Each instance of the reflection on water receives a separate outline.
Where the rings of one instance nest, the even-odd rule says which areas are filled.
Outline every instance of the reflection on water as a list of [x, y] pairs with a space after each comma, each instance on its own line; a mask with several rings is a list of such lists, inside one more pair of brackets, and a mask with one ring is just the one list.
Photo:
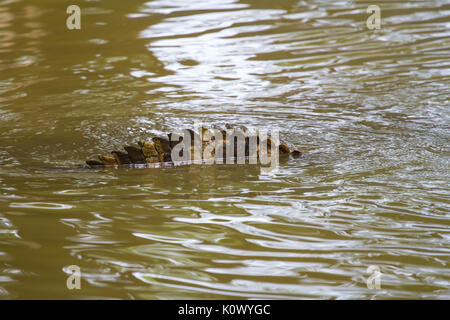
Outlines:
[[[449, 298], [449, 147], [450, 140], [449, 103], [449, 5], [447, 1], [391, 1], [381, 3], [382, 29], [373, 31], [366, 28], [368, 1], [215, 1], [81, 1], [82, 31], [68, 31], [65, 26], [67, 1], [0, 1], [0, 298], [121, 298], [125, 299], [222, 298]], [[282, 137], [306, 150], [308, 155], [281, 164], [277, 174], [261, 175], [258, 166], [225, 165], [125, 170], [65, 170], [89, 157], [148, 137], [152, 134], [188, 126], [197, 121], [206, 123], [231, 122], [262, 128], [280, 128]], [[76, 264], [82, 271], [82, 290], [67, 290], [65, 267]], [[366, 269], [372, 264], [381, 267], [381, 290], [368, 290]]]

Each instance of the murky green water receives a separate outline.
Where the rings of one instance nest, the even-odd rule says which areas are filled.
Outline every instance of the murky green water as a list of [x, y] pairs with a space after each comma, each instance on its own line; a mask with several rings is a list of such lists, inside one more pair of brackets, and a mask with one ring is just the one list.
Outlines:
[[[185, 1], [24, 1], [4, 0], [0, 2], [0, 298], [121, 298], [125, 299], [220, 298], [384, 298], [450, 298], [450, 212], [449, 174], [450, 4], [446, 1], [247, 1], [225, 0]], [[178, 168], [92, 171], [51, 169], [71, 166], [156, 133], [192, 125], [195, 121], [240, 123], [260, 128], [280, 128], [282, 138], [308, 151], [304, 157], [281, 164], [277, 173], [263, 176], [258, 167], [246, 165], [191, 166]], [[82, 9], [81, 30], [66, 30], [66, 7], [77, 3]], [[65, 267], [78, 264], [82, 272], [81, 290], [67, 290]], [[368, 30], [366, 8], [373, 3], [381, 7], [381, 30]], [[381, 289], [367, 289], [367, 267], [377, 265], [382, 272]]]

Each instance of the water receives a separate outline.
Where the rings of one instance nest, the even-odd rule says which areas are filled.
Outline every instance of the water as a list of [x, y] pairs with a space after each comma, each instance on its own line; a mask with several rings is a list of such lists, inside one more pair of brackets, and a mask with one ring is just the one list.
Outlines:
[[[367, 30], [367, 1], [243, 1], [229, 0], [181, 1], [77, 1], [82, 10], [81, 30], [66, 30], [66, 9], [73, 1], [2, 1], [0, 10], [0, 298], [124, 299], [223, 298], [316, 298], [333, 299], [450, 298], [449, 94], [450, 82], [450, 4], [446, 1], [381, 1], [381, 30]], [[199, 120], [207, 124], [227, 122], [262, 128], [280, 128], [282, 138], [305, 150], [305, 156], [281, 164], [277, 173], [265, 176], [256, 165], [226, 165], [149, 169], [92, 171], [63, 169], [158, 133], [192, 125]], [[82, 275], [81, 290], [66, 289], [69, 265], [79, 265]], [[373, 264], [381, 269], [381, 289], [368, 289], [366, 269]]]

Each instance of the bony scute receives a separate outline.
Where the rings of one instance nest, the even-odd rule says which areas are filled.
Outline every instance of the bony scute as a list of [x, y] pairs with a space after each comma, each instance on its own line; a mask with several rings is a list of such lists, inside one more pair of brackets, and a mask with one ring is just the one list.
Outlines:
[[110, 155], [100, 155], [97, 160], [86, 160], [87, 168], [116, 167], [142, 167], [155, 167], [179, 165], [223, 163], [254, 164], [259, 162], [264, 165], [269, 163], [273, 163], [280, 158], [291, 157], [297, 158], [303, 154], [296, 146], [290, 145], [280, 140], [278, 131], [274, 130], [268, 132], [257, 130], [250, 130], [244, 126], [235, 126], [228, 124], [224, 128], [218, 124], [208, 128], [202, 125], [197, 131], [191, 129], [177, 130], [166, 135], [155, 136], [149, 141], [139, 141], [137, 146], [125, 146], [124, 151], [116, 150], [112, 151]]

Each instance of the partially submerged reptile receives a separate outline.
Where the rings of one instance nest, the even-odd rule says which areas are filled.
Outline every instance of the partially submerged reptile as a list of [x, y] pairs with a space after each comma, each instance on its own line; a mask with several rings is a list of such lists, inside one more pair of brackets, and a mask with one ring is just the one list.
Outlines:
[[[216, 125], [211, 128], [202, 127], [197, 132], [190, 129], [170, 133], [166, 136], [155, 136], [148, 142], [139, 141], [137, 146], [125, 146], [123, 151], [112, 151], [110, 155], [100, 155], [97, 160], [87, 160], [85, 165], [78, 166], [85, 168], [121, 167], [156, 167], [189, 164], [198, 164], [216, 162], [229, 163], [239, 159], [252, 163], [264, 156], [263, 150], [269, 158], [274, 148], [280, 157], [292, 156], [297, 158], [303, 153], [294, 146], [290, 146], [269, 135], [250, 130], [244, 126], [233, 126], [226, 124], [225, 129], [220, 126]], [[209, 152], [205, 152], [208, 147]]]

